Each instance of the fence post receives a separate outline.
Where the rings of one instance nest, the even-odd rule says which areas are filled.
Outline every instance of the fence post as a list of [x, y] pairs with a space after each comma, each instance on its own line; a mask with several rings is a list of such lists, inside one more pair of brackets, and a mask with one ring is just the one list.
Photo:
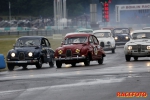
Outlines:
[[47, 35], [47, 29], [46, 31], [46, 37]]
[[18, 37], [19, 35], [19, 30], [17, 33]]
[[9, 30], [8, 35], [10, 35], [10, 31]]
[[29, 36], [29, 31], [27, 31], [27, 36]]

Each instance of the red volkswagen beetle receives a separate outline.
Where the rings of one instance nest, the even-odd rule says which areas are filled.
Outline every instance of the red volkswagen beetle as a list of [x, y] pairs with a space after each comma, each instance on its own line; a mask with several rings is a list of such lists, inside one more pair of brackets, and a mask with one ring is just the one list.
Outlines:
[[94, 61], [94, 60], [98, 61], [98, 64], [102, 64], [103, 62], [103, 57], [105, 57], [105, 53], [99, 43], [97, 38], [93, 34], [85, 33], [70, 33], [66, 35], [62, 43], [61, 47], [58, 47], [55, 52], [55, 56], [56, 64], [57, 68], [61, 68], [62, 67], [62, 63], [69, 64], [73, 65], [71, 66], [76, 66], [76, 63], [83, 62], [84, 62], [85, 67], [90, 65], [90, 61]]

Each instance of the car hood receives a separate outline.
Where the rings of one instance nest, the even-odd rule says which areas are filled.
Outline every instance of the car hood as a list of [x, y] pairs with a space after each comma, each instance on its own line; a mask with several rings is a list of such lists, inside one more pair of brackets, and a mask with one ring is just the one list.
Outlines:
[[115, 34], [115, 36], [122, 37], [128, 36], [128, 34]]
[[134, 39], [130, 40], [131, 41], [127, 42], [127, 45], [138, 45], [136, 44], [145, 45], [150, 45], [150, 39], [137, 39], [133, 40]]
[[36, 47], [16, 47], [11, 51], [15, 51], [16, 53], [23, 52], [28, 52], [26, 53], [30, 52], [34, 52], [37, 51]]
[[81, 50], [84, 46], [84, 44], [72, 44], [70, 45], [63, 45], [63, 46], [58, 48], [57, 50], [62, 50], [63, 52], [63, 54], [65, 54], [67, 50], [71, 50], [73, 54], [74, 53], [77, 53], [75, 52], [77, 48], [78, 49]]
[[73, 44], [69, 45], [64, 45], [60, 48], [65, 50], [66, 48], [66, 50], [69, 49], [82, 49], [83, 45], [84, 44]]

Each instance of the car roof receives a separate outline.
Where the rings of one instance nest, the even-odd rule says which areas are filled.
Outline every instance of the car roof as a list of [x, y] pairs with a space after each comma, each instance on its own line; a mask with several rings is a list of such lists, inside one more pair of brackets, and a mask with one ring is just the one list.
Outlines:
[[129, 29], [130, 31], [130, 28], [115, 28], [112, 30], [121, 29]]
[[111, 30], [94, 30], [93, 33], [98, 32], [111, 32]]
[[143, 30], [146, 29], [144, 30], [149, 29], [150, 31], [150, 27], [144, 27]]
[[150, 30], [134, 30], [134, 32], [133, 30], [131, 34], [135, 33], [144, 32], [149, 32], [150, 34]]
[[28, 38], [37, 38], [41, 39], [46, 37], [43, 36], [23, 36], [19, 37], [19, 39]]
[[91, 33], [84, 33], [80, 32], [77, 32], [73, 33], [68, 33], [64, 36], [66, 37], [79, 36], [89, 36], [93, 34]]

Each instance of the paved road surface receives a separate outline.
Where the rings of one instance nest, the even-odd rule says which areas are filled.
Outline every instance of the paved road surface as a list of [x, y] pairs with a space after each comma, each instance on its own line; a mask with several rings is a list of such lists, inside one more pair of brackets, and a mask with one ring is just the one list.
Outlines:
[[[48, 64], [44, 64], [42, 69], [38, 70], [33, 66], [28, 66], [28, 70], [22, 70], [22, 68], [16, 68], [15, 71], [9, 72], [10, 71], [2, 72], [0, 74], [0, 100], [128, 100], [126, 99], [133, 100], [150, 100], [150, 64], [150, 58], [146, 57], [147, 58], [139, 58], [139, 61], [134, 61], [133, 58], [131, 62], [126, 62], [124, 57], [123, 48], [122, 46], [116, 48], [116, 53], [114, 54], [108, 51], [106, 52], [107, 54], [103, 65], [97, 65], [99, 64], [95, 61], [91, 62], [91, 66], [85, 67], [83, 63], [78, 64], [77, 67], [69, 67], [72, 65], [63, 65], [63, 68], [59, 69], [54, 68], [50, 68], [49, 69]], [[149, 95], [145, 98], [141, 97], [139, 98], [133, 97], [135, 98], [118, 98], [116, 94], [119, 92], [145, 92]]]

